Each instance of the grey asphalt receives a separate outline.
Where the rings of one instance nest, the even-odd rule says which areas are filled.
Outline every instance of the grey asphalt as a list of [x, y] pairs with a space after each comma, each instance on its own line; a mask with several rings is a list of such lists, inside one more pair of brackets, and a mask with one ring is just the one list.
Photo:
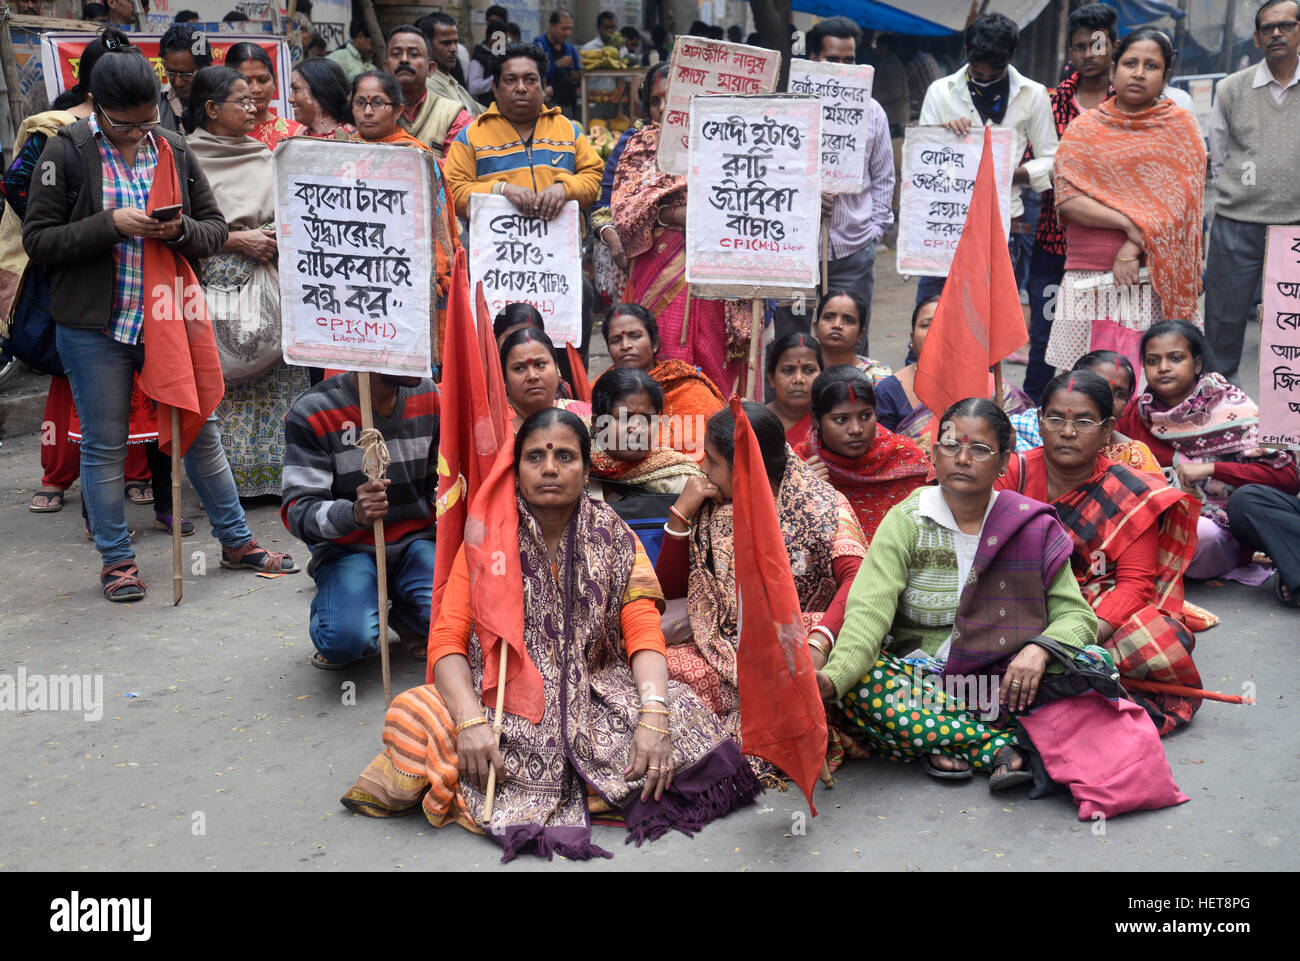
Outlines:
[[[170, 605], [170, 537], [152, 529], [149, 508], [127, 507], [149, 596], [141, 604], [115, 605], [103, 600], [96, 583], [100, 562], [81, 529], [76, 488], [60, 515], [31, 514], [26, 502], [39, 481], [38, 434], [5, 439], [0, 454], [0, 676], [86, 674], [103, 676], [103, 717], [93, 721], [76, 712], [0, 709], [0, 870], [500, 870], [496, 844], [453, 827], [433, 829], [420, 814], [382, 822], [349, 814], [337, 801], [379, 749], [384, 705], [377, 658], [346, 672], [322, 672], [308, 665], [307, 615], [313, 584], [303, 572], [274, 580], [218, 568], [218, 546], [201, 514], [198, 534], [186, 540], [185, 599], [178, 608]], [[918, 767], [874, 759], [846, 764], [832, 790], [816, 789], [817, 818], [808, 818], [801, 794], [767, 792], [755, 805], [710, 825], [692, 840], [676, 833], [638, 849], [624, 844], [620, 829], [596, 827], [594, 839], [615, 857], [582, 863], [521, 858], [503, 870], [680, 870], [1189, 871], [1294, 870], [1300, 863], [1295, 843], [1297, 648], [1300, 613], [1277, 605], [1267, 587], [1212, 583], [1190, 585], [1188, 597], [1218, 614], [1223, 623], [1198, 638], [1196, 659], [1206, 686], [1232, 694], [1251, 684], [1258, 702], [1250, 707], [1206, 702], [1188, 729], [1164, 741], [1174, 778], [1191, 801], [1175, 808], [1124, 815], [1105, 823], [1080, 822], [1068, 798], [1028, 801], [1022, 791], [994, 797], [982, 777], [957, 785], [930, 780]], [[912, 292], [883, 257], [873, 325], [873, 351], [899, 362]], [[284, 529], [273, 501], [249, 504], [250, 525], [262, 544], [307, 556]], [[394, 686], [399, 691], [423, 681], [423, 667], [393, 648]]]

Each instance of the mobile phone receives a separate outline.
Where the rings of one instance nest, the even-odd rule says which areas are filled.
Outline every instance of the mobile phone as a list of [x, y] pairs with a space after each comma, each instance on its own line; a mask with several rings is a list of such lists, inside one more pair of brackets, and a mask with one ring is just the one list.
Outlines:
[[180, 214], [183, 208], [181, 204], [172, 205], [161, 207], [149, 212], [148, 216], [155, 220], [164, 222], [173, 220]]

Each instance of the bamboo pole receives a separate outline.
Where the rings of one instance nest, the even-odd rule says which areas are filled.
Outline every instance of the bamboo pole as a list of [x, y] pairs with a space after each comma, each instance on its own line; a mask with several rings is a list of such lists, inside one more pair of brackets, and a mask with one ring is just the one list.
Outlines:
[[[373, 526], [378, 588], [379, 644], [382, 678], [387, 706], [391, 705], [393, 697], [387, 632], [388, 628], [388, 600], [386, 558], [383, 519], [374, 521]], [[371, 391], [370, 374], [366, 372], [357, 372], [357, 379], [363, 431], [373, 430], [373, 412], [371, 404]]]
[[[499, 670], [494, 721], [493, 725], [494, 745], [499, 747], [503, 718], [507, 671], [507, 661], [509, 646], [504, 637], [500, 639]], [[488, 778], [483, 823], [490, 825], [496, 786], [496, 767], [490, 764]]]
[[821, 242], [821, 292], [823, 296], [829, 292], [828, 271], [828, 266], [830, 249], [829, 226], [829, 222], [824, 220], [822, 225]]
[[173, 569], [173, 606], [180, 604], [183, 594], [182, 555], [182, 534], [181, 449], [181, 438], [179, 409], [173, 406], [170, 411], [172, 443], [171, 460], [171, 475], [172, 505], [171, 509]]
[[685, 347], [688, 341], [688, 328], [689, 324], [691, 299], [690, 294], [690, 286], [688, 283], [685, 287], [686, 303], [684, 311], [681, 335], [680, 340], [680, 346]]
[[995, 364], [993, 369], [994, 375], [994, 395], [992, 399], [994, 404], [1001, 408], [1003, 407], [1003, 392], [1004, 388], [1002, 366], [1002, 362], [1000, 361]]
[[757, 401], [761, 399], [761, 389], [759, 385], [758, 373], [763, 323], [763, 315], [762, 300], [755, 298], [752, 302], [752, 316], [750, 353], [747, 371], [747, 380], [746, 387], [751, 399]]

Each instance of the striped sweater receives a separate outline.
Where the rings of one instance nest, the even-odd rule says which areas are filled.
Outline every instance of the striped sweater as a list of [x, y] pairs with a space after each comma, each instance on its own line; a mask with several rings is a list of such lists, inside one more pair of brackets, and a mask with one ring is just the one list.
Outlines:
[[[299, 396], [286, 416], [281, 516], [290, 533], [312, 547], [329, 544], [348, 551], [374, 552], [373, 527], [356, 525], [352, 511], [358, 488], [366, 482], [361, 449], [353, 445], [361, 430], [359, 399], [351, 373], [342, 373], [326, 380]], [[431, 380], [425, 378], [416, 388], [400, 388], [391, 419], [374, 414], [374, 426], [383, 434], [391, 458], [385, 536], [391, 562], [411, 540], [435, 538], [435, 516], [432, 505], [437, 483], [436, 467], [440, 398]]]

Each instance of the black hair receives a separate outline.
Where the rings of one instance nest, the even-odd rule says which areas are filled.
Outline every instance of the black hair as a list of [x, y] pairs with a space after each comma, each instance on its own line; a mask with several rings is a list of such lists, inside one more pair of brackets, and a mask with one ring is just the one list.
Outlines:
[[192, 55], [198, 68], [210, 67], [212, 60], [209, 46], [205, 41], [201, 45], [202, 53], [195, 53], [195, 36], [203, 37], [201, 32], [186, 24], [174, 24], [165, 31], [159, 41], [160, 56], [164, 57], [169, 53], [185, 52]]
[[1165, 320], [1152, 325], [1143, 335], [1140, 342], [1140, 353], [1144, 358], [1149, 341], [1157, 337], [1168, 335], [1178, 335], [1186, 340], [1194, 360], [1204, 360], [1208, 354], [1208, 346], [1204, 334], [1197, 328], [1188, 322], [1180, 320]]
[[928, 305], [937, 303], [940, 299], [940, 295], [936, 294], [924, 298], [915, 305], [911, 318], [909, 330], [915, 330], [921, 310]]
[[1104, 3], [1088, 3], [1070, 13], [1068, 21], [1067, 43], [1075, 31], [1086, 30], [1091, 34], [1098, 31], [1104, 31], [1113, 44], [1118, 36], [1117, 26], [1118, 20], [1118, 13], [1116, 9]]
[[816, 55], [820, 56], [822, 52], [822, 42], [825, 37], [853, 40], [855, 51], [861, 43], [862, 31], [859, 25], [847, 17], [837, 16], [819, 20], [808, 32], [805, 39], [808, 56]]
[[425, 31], [427, 35], [432, 36], [436, 26], [449, 26], [456, 27], [459, 31], [459, 25], [456, 19], [441, 11], [438, 11], [422, 16], [417, 22], [421, 29]]
[[560, 23], [562, 18], [567, 18], [572, 19], [571, 14], [567, 11], [557, 7], [550, 15], [548, 22], [549, 24], [554, 25]]
[[519, 24], [512, 21], [506, 21], [505, 26], [507, 33], [512, 36], [518, 38], [522, 36], [522, 30]]
[[526, 58], [532, 60], [537, 67], [539, 76], [544, 78], [547, 71], [547, 61], [546, 54], [535, 45], [522, 43], [511, 43], [499, 57], [495, 58], [492, 64], [492, 80], [494, 85], [499, 83], [504, 63], [511, 59]]
[[[780, 419], [763, 405], [753, 401], [742, 401], [742, 407], [758, 441], [769, 483], [775, 486], [781, 482], [787, 465], [788, 447]], [[728, 464], [734, 466], [734, 444], [735, 420], [729, 406], [721, 409], [710, 417], [705, 427], [705, 441], [715, 448]]]
[[[327, 49], [326, 41], [320, 33], [314, 31], [311, 35], [306, 46], [308, 51], [318, 48], [323, 51]], [[315, 59], [325, 59], [323, 58], [312, 58]], [[305, 59], [303, 62], [307, 62]]]
[[527, 302], [513, 302], [508, 304], [494, 317], [493, 328], [494, 337], [500, 337], [502, 333], [511, 327], [525, 323], [538, 330], [545, 332], [543, 317], [537, 309]]
[[578, 416], [566, 410], [552, 406], [543, 408], [528, 416], [522, 423], [514, 440], [514, 469], [517, 477], [524, 443], [533, 432], [555, 426], [567, 426], [573, 431], [578, 440], [584, 468], [589, 468], [591, 463], [591, 437], [589, 429]]
[[186, 131], [191, 133], [200, 127], [206, 127], [207, 118], [205, 107], [208, 101], [227, 99], [235, 83], [244, 80], [243, 75], [235, 69], [222, 66], [210, 66], [199, 70], [195, 75], [189, 97], [185, 105], [183, 120]]
[[818, 303], [814, 317], [814, 324], [820, 319], [822, 312], [829, 300], [838, 297], [849, 297], [853, 304], [858, 316], [858, 325], [860, 329], [865, 326], [868, 310], [867, 302], [857, 292], [847, 289], [832, 289], [822, 296]]
[[222, 22], [227, 23], [237, 23], [248, 22], [250, 18], [246, 14], [236, 10], [232, 10], [223, 16]]
[[83, 4], [82, 13], [82, 20], [87, 21], [94, 21], [107, 16], [107, 9], [104, 4], [96, 2], [88, 2]]
[[485, 12], [485, 19], [490, 21], [494, 20], [507, 21], [509, 17], [509, 12], [504, 6], [498, 5], [490, 5]]
[[852, 365], [834, 365], [823, 370], [814, 381], [811, 389], [812, 407], [812, 417], [814, 426], [837, 405], [852, 401], [864, 401], [874, 409], [876, 402], [873, 384], [864, 372]]
[[504, 373], [507, 366], [507, 360], [509, 355], [514, 348], [525, 343], [539, 343], [548, 349], [554, 362], [556, 358], [556, 350], [553, 343], [545, 331], [532, 327], [524, 327], [510, 333], [502, 343], [499, 350], [501, 366]]
[[652, 343], [656, 355], [662, 342], [657, 322], [651, 313], [644, 307], [635, 303], [621, 303], [610, 309], [601, 323], [601, 331], [608, 347], [609, 331], [610, 325], [615, 317], [622, 316], [629, 316], [635, 318], [641, 323]]
[[367, 23], [362, 19], [352, 19], [349, 25], [348, 32], [348, 40], [352, 40], [359, 36], [365, 36], [369, 39], [369, 33]]
[[1054, 396], [1061, 392], [1076, 392], [1084, 395], [1094, 404], [1102, 419], [1107, 420], [1114, 416], [1114, 397], [1110, 386], [1103, 378], [1089, 370], [1073, 370], [1057, 375], [1047, 384], [1041, 397], [1040, 408], [1040, 417]]
[[1117, 65], [1121, 57], [1134, 43], [1146, 41], [1154, 41], [1159, 47], [1165, 62], [1164, 76], [1168, 77], [1173, 69], [1175, 58], [1175, 52], [1169, 36], [1161, 30], [1151, 27], [1142, 27], [1124, 36], [1116, 45], [1113, 57], [1114, 61]]
[[1130, 394], [1136, 391], [1138, 381], [1133, 365], [1127, 356], [1112, 350], [1098, 349], [1082, 355], [1075, 363], [1071, 369], [1073, 371], [1092, 371], [1095, 366], [1102, 363], [1110, 363], [1120, 368], [1126, 372], [1130, 380]]
[[726, 29], [726, 36], [729, 42], [740, 43], [744, 40], [744, 30], [737, 24], [733, 24]]
[[598, 13], [596, 20], [596, 25], [598, 26], [602, 23], [613, 21], [617, 24], [617, 17], [611, 10], [605, 10]]
[[641, 36], [640, 32], [635, 26], [625, 26], [618, 31], [622, 37], [628, 40], [636, 39], [639, 43]]
[[709, 28], [708, 38], [712, 40], [719, 41], [725, 40], [725, 30], [719, 25], [711, 25]]
[[298, 0], [295, 6], [295, 13], [307, 15], [309, 18], [313, 7], [312, 0]]
[[1018, 45], [1019, 29], [1014, 21], [1001, 13], [986, 13], [978, 16], [967, 26], [963, 37], [967, 63], [986, 63], [991, 69], [999, 70], [1007, 66], [1014, 56]]
[[192, 21], [197, 21], [201, 20], [201, 16], [197, 11], [186, 9], [178, 12], [174, 17], [173, 24], [185, 24]]
[[299, 73], [308, 86], [312, 96], [326, 115], [339, 122], [347, 122], [353, 120], [349, 102], [350, 89], [345, 71], [339, 64], [326, 58], [316, 58], [302, 60], [293, 70]]
[[394, 36], [401, 34], [410, 34], [418, 36], [423, 39], [426, 49], [426, 58], [432, 58], [432, 53], [430, 37], [422, 28], [417, 25], [408, 23], [404, 23], [393, 28], [389, 33], [388, 38], [389, 43]]
[[1254, 19], [1256, 32], [1260, 31], [1261, 23], [1261, 15], [1264, 10], [1282, 3], [1297, 3], [1298, 10], [1300, 10], [1300, 0], [1264, 0], [1256, 10]]
[[400, 84], [396, 77], [384, 71], [372, 69], [365, 71], [353, 78], [349, 94], [349, 100], [355, 99], [359, 85], [364, 79], [373, 78], [379, 82], [384, 93], [393, 103], [395, 109], [404, 104], [404, 98]]
[[709, 25], [703, 21], [696, 19], [690, 26], [688, 35], [707, 39], [709, 36]]
[[1001, 453], [1014, 453], [1013, 429], [1007, 414], [1000, 406], [983, 397], [971, 397], [957, 402], [945, 411], [939, 421], [941, 426], [959, 417], [980, 419], [994, 429]]
[[241, 63], [251, 60], [261, 64], [267, 68], [273, 78], [276, 77], [274, 64], [268, 52], [261, 45], [251, 42], [240, 42], [231, 46], [226, 54], [224, 66], [237, 69]]
[[157, 103], [160, 91], [156, 70], [135, 45], [108, 50], [98, 61], [90, 78], [88, 89], [97, 109], [117, 110]]
[[668, 75], [670, 62], [666, 60], [662, 60], [647, 71], [639, 91], [640, 95], [642, 114], [648, 117], [650, 110], [650, 102], [651, 92], [654, 86], [659, 79]]
[[776, 340], [769, 346], [765, 370], [768, 376], [774, 376], [780, 361], [781, 356], [788, 350], [799, 348], [808, 348], [815, 354], [819, 368], [825, 368], [825, 363], [820, 343], [809, 334], [794, 331], [786, 334]]
[[627, 368], [611, 368], [598, 378], [592, 388], [591, 404], [593, 421], [597, 418], [613, 416], [613, 407], [618, 401], [635, 394], [645, 392], [657, 414], [662, 414], [665, 401], [663, 387], [642, 370]]
[[131, 42], [125, 33], [113, 26], [107, 26], [84, 47], [79, 61], [76, 84], [58, 96], [52, 104], [52, 108], [66, 110], [86, 102], [89, 87], [89, 81], [96, 64], [109, 49], [131, 48]]

